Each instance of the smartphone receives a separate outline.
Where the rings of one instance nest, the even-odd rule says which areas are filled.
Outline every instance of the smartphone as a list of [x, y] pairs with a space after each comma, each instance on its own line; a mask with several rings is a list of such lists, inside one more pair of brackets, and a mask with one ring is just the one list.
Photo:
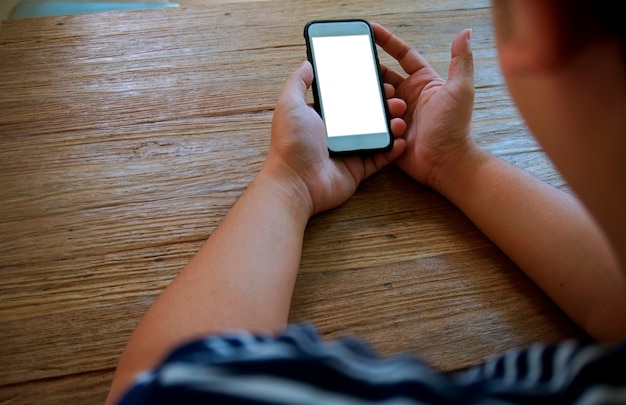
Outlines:
[[389, 115], [372, 26], [366, 21], [359, 19], [339, 20], [310, 21], [305, 25], [304, 34], [307, 47], [307, 56], [314, 70], [313, 92], [315, 107], [325, 123], [328, 147], [330, 154], [358, 154], [380, 152], [389, 150], [393, 144]]

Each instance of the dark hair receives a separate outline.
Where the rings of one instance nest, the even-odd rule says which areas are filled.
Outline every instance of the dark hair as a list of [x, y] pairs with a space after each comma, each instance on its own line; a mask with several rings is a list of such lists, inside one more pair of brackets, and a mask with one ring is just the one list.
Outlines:
[[[612, 0], [560, 0], [564, 10], [567, 10], [568, 17], [570, 28], [579, 31], [583, 29], [587, 41], [591, 42], [609, 38], [616, 38], [620, 43], [624, 60], [626, 60], [626, 28], [620, 2]], [[571, 30], [568, 32], [577, 32]]]

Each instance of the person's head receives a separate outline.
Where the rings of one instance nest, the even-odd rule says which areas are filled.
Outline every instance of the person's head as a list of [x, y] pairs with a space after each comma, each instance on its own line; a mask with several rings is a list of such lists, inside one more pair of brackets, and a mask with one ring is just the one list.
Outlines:
[[617, 3], [600, 0], [492, 0], [497, 52], [502, 72], [512, 97], [531, 131], [565, 178], [603, 227], [621, 257], [622, 265], [626, 266], [626, 32]]

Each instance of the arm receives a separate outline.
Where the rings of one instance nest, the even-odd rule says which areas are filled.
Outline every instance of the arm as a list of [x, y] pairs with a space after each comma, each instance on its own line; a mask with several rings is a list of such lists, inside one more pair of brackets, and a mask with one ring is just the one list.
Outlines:
[[478, 147], [469, 132], [473, 103], [473, 65], [469, 31], [465, 30], [456, 37], [452, 45], [452, 58], [447, 82], [441, 79], [421, 55], [381, 26], [375, 26], [377, 42], [392, 56], [396, 58], [409, 77], [405, 77], [390, 69], [385, 69], [385, 79], [396, 87], [396, 94], [407, 101], [408, 107], [405, 117], [408, 127], [406, 137], [408, 146], [396, 163], [412, 177], [438, 191], [456, 205], [576, 322], [593, 337], [603, 340], [623, 339], [626, 335], [626, 283], [614, 253], [601, 230], [577, 199], [539, 180], [528, 173], [489, 154]]
[[617, 260], [604, 234], [579, 200], [569, 194], [551, 186], [522, 170], [482, 151], [478, 151], [463, 157], [453, 158], [440, 170], [432, 186], [457, 206], [497, 245], [575, 322], [593, 337], [599, 340], [620, 340], [626, 336], [626, 285]]
[[[332, 159], [328, 158], [323, 121], [306, 103], [304, 98], [313, 78], [311, 65], [307, 61], [286, 80], [278, 101], [272, 124], [271, 146], [265, 165], [231, 210], [195, 256], [152, 305], [134, 331], [121, 357], [106, 403], [116, 401], [140, 371], [152, 368], [175, 346], [203, 335], [234, 330], [247, 330], [253, 332], [278, 332], [286, 325], [292, 293], [299, 266], [304, 232], [309, 218], [316, 213], [340, 205], [352, 195], [360, 182], [400, 155], [405, 144], [400, 138], [389, 152], [365, 158], [355, 157]], [[391, 115], [401, 115], [407, 106], [399, 99], [390, 99], [389, 104]], [[402, 119], [393, 119], [392, 132], [400, 135], [406, 127]]]
[[278, 331], [286, 322], [291, 295], [299, 264], [304, 229], [308, 219], [310, 202], [305, 199], [303, 194], [291, 193], [267, 174], [260, 173], [230, 211], [216, 230], [184, 269], [163, 292], [149, 309], [133, 333], [118, 364], [109, 399], [117, 399], [138, 372], [154, 367], [170, 349], [186, 341], [206, 334], [229, 330]]

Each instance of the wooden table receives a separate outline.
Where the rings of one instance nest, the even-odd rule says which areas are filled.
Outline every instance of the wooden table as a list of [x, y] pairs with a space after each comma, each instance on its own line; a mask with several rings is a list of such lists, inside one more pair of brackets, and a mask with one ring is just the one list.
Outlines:
[[[306, 21], [317, 18], [362, 17], [384, 24], [419, 49], [445, 77], [451, 40], [458, 31], [471, 26], [476, 68], [475, 137], [484, 148], [561, 188], [567, 187], [529, 135], [508, 96], [496, 63], [488, 1], [278, 1], [60, 17], [4, 22], [0, 33], [0, 403], [101, 403], [105, 398], [119, 354], [139, 318], [210, 234], [262, 165], [268, 146], [272, 110], [284, 79], [306, 57], [302, 30]], [[416, 183], [393, 166], [366, 181], [351, 200], [335, 210], [313, 217], [307, 230], [301, 268], [293, 301], [292, 321], [314, 321], [328, 338], [358, 334], [382, 353], [413, 351], [442, 370], [460, 369], [506, 350], [538, 341], [548, 342], [584, 336], [457, 208], [433, 191]]]

